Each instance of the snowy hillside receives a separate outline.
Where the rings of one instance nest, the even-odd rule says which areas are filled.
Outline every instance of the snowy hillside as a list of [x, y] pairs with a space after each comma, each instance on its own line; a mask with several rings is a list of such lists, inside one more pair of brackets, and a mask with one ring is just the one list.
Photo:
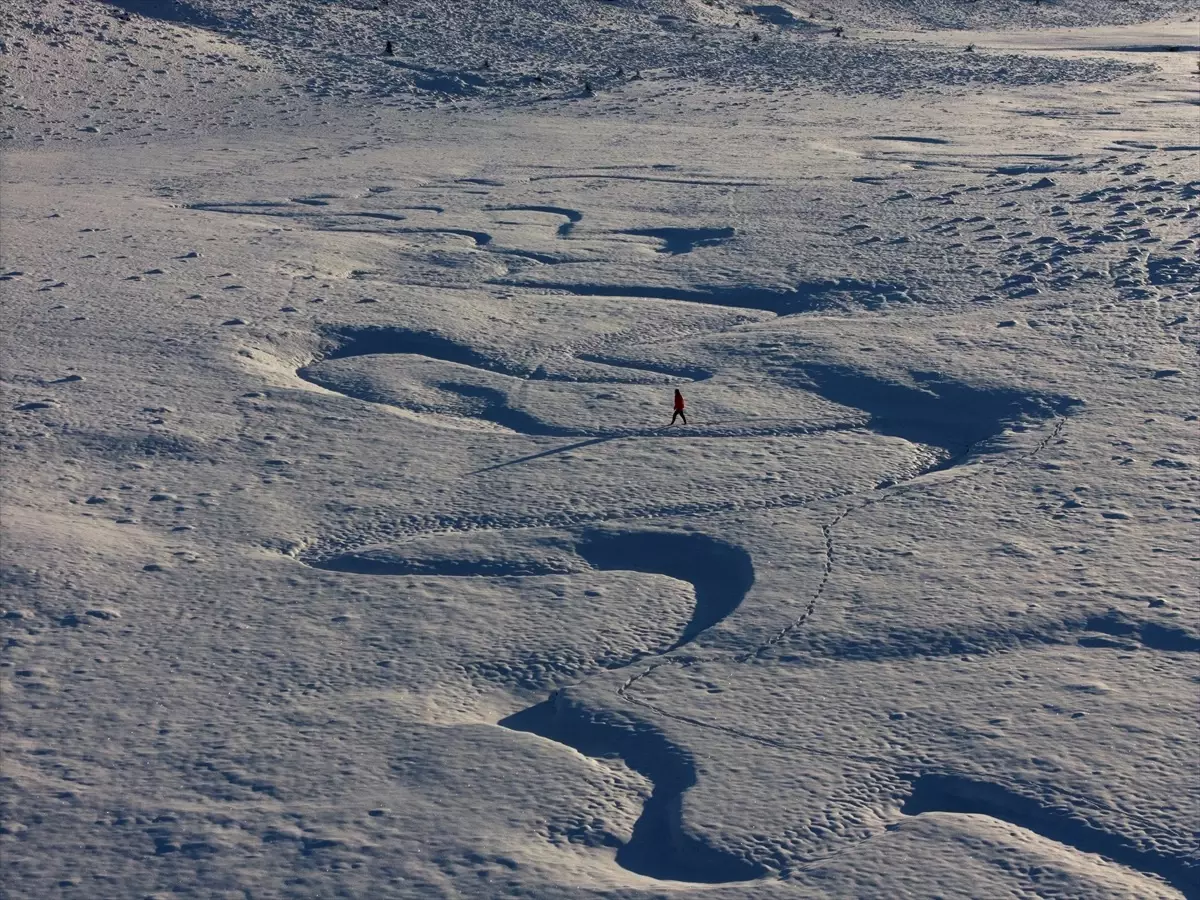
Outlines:
[[[1184, 2], [856, 0], [835, 7], [656, 0], [276, 2], [48, 0], [0, 10], [4, 67], [0, 203], [3, 415], [0, 897], [498, 898], [1200, 898], [1198, 747], [1200, 376], [1200, 22]], [[678, 388], [687, 421], [669, 425]]]
[[[740, 5], [679, 0], [627, 3], [581, 0], [448, 3], [438, 0], [327, 2], [212, 0], [130, 0], [120, 4], [50, 0], [0, 11], [3, 44], [14, 61], [4, 135], [20, 145], [39, 134], [71, 132], [81, 140], [92, 128], [122, 136], [261, 126], [268, 121], [300, 125], [315, 98], [362, 100], [377, 110], [389, 105], [423, 108], [461, 100], [536, 103], [580, 96], [588, 85], [601, 91], [638, 85], [645, 77], [676, 85], [722, 85], [757, 91], [814, 87], [847, 96], [977, 86], [1105, 82], [1128, 74], [1145, 60], [1078, 58], [993, 52], [965, 54], [959, 48], [874, 38], [868, 29], [1061, 24], [1140, 21], [1187, 8], [1184, 3], [952, 3], [860, 2], [803, 12], [783, 5]], [[93, 96], [97, 84], [117, 87], [113, 96]]]

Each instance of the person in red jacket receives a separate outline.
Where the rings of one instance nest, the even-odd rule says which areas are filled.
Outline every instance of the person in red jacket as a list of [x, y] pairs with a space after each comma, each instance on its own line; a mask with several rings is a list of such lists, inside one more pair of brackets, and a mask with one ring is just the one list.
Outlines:
[[670, 425], [674, 425], [677, 417], [682, 419], [684, 425], [688, 424], [685, 412], [685, 401], [680, 391], [677, 388], [674, 392], [674, 410]]

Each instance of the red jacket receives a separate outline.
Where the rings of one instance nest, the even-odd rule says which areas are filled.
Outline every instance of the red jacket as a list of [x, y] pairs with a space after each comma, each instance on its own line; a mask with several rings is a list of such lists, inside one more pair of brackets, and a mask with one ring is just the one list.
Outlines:
[[682, 411], [685, 407], [685, 402], [681, 393], [676, 389], [674, 397], [674, 409], [677, 411]]

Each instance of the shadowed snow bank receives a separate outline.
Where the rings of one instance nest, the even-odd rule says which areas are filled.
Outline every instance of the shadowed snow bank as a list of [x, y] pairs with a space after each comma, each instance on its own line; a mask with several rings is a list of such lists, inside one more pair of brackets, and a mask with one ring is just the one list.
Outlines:
[[[791, 288], [764, 287], [753, 285], [716, 285], [681, 288], [651, 285], [537, 282], [533, 281], [501, 280], [494, 283], [515, 287], [559, 291], [579, 296], [610, 297], [627, 297], [678, 301], [743, 309], [757, 309], [783, 316], [798, 313], [835, 307], [842, 301], [859, 302], [871, 307], [872, 302], [889, 298], [909, 297], [907, 286], [896, 283], [841, 278], [802, 282]], [[649, 234], [648, 230], [630, 233]]]
[[[695, 595], [694, 611], [688, 625], [671, 645], [655, 652], [668, 652], [683, 646], [736, 611], [755, 579], [750, 555], [740, 548], [703, 534], [642, 530], [635, 531], [595, 530], [584, 533], [574, 547], [575, 553], [592, 568], [603, 571], [630, 571], [661, 575], [692, 584]], [[378, 547], [307, 561], [314, 568], [359, 574], [389, 576], [504, 577], [567, 574], [584, 568], [569, 555], [564, 542], [495, 541], [476, 551], [457, 545], [440, 554], [429, 547]]]
[[982, 815], [1002, 820], [1084, 853], [1095, 853], [1135, 870], [1162, 878], [1190, 900], [1200, 897], [1200, 869], [1195, 860], [1161, 853], [1148, 843], [1143, 844], [1125, 836], [1101, 830], [1079, 814], [1074, 807], [1045, 805], [1032, 798], [1018, 794], [998, 784], [976, 781], [955, 775], [928, 774], [919, 776], [913, 783], [913, 792], [901, 809], [905, 815], [917, 815], [930, 812], [946, 812]]
[[695, 639], [699, 634], [723, 620], [739, 606], [754, 581], [754, 571], [750, 556], [740, 548], [701, 534], [642, 531], [616, 533], [597, 531], [586, 534], [576, 550], [594, 568], [604, 570], [628, 570], [661, 575], [693, 583], [696, 601], [692, 619], [671, 649], [676, 649]]
[[618, 864], [631, 872], [656, 879], [698, 883], [727, 883], [753, 880], [768, 874], [762, 866], [699, 839], [682, 829], [681, 800], [683, 793], [696, 783], [696, 769], [692, 757], [651, 726], [629, 721], [614, 714], [589, 711], [559, 693], [542, 703], [500, 721], [504, 728], [531, 733], [570, 747], [592, 758], [617, 758], [652, 781], [654, 787], [628, 842], [622, 845], [615, 856]]
[[793, 370], [804, 385], [828, 400], [862, 410], [871, 417], [869, 427], [878, 433], [951, 450], [971, 445], [1000, 434], [1006, 426], [1027, 419], [1045, 419], [1067, 414], [1082, 401], [1059, 395], [1044, 395], [1001, 386], [975, 385], [931, 372], [911, 372], [913, 386], [883, 379], [846, 366], [817, 364], [800, 364]]

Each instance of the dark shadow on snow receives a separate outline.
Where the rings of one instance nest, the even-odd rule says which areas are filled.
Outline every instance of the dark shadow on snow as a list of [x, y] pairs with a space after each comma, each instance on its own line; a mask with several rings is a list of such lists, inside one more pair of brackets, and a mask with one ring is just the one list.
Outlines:
[[[1179, 625], [1133, 619], [1115, 608], [1103, 614], [1090, 616], [1084, 625], [1086, 630], [1115, 637], [1130, 639], [1148, 649], [1167, 652], [1200, 652], [1200, 636]], [[1091, 645], [1103, 646], [1094, 641]]]
[[754, 14], [763, 24], [782, 27], [795, 26], [801, 24], [808, 24], [807, 20], [797, 18], [789, 9], [777, 4], [754, 4], [741, 7], [743, 12]]
[[706, 843], [682, 830], [682, 795], [697, 782], [693, 758], [653, 727], [608, 714], [588, 711], [559, 693], [542, 703], [500, 721], [502, 727], [534, 734], [562, 744], [592, 758], [618, 758], [653, 782], [653, 791], [633, 829], [630, 839], [617, 850], [616, 862], [631, 872], [656, 879], [713, 884], [748, 881], [764, 876], [767, 872], [761, 865]]
[[1009, 388], [974, 385], [929, 372], [910, 373], [915, 385], [886, 380], [849, 367], [823, 364], [799, 364], [794, 370], [797, 382], [828, 400], [861, 410], [870, 415], [870, 430], [910, 441], [954, 450], [1000, 434], [1006, 424], [1028, 419], [1042, 419], [1065, 414], [1081, 401], [1058, 395], [1041, 395]]
[[477, 475], [493, 471], [510, 466], [528, 462], [606, 442], [615, 439], [611, 437], [597, 437], [570, 444], [549, 449], [490, 466], [470, 472], [469, 475]]
[[871, 140], [938, 145], [945, 145], [951, 143], [949, 140], [941, 138], [922, 136], [876, 135], [878, 136], [872, 136]]
[[730, 615], [740, 604], [754, 582], [754, 571], [750, 555], [740, 548], [701, 534], [657, 531], [611, 532], [599, 530], [585, 533], [576, 546], [576, 552], [594, 568], [601, 570], [621, 570], [657, 574], [692, 583], [696, 599], [692, 619], [678, 639], [666, 652], [683, 646]]
[[1050, 806], [998, 784], [973, 780], [956, 775], [926, 774], [916, 778], [912, 785], [912, 793], [900, 811], [907, 815], [940, 812], [986, 815], [1031, 831], [1045, 838], [1084, 853], [1098, 854], [1126, 867], [1162, 878], [1190, 900], [1200, 897], [1200, 867], [1195, 860], [1165, 854], [1156, 850], [1150, 840], [1142, 842], [1103, 830], [1079, 815], [1077, 805], [1066, 803]]
[[906, 285], [884, 282], [869, 282], [846, 278], [803, 282], [791, 289], [764, 288], [746, 285], [724, 286], [708, 286], [692, 289], [685, 289], [645, 285], [614, 285], [513, 281], [496, 281], [492, 283], [521, 288], [561, 291], [580, 296], [629, 297], [680, 301], [747, 309], [756, 309], [783, 315], [835, 307], [839, 295], [851, 299], [867, 299], [906, 292]]
[[221, 19], [182, 0], [105, 0], [109, 5], [133, 14], [168, 22], [184, 24], [207, 28], [218, 29], [228, 24]]
[[421, 355], [437, 360], [454, 363], [497, 373], [520, 376], [524, 374], [504, 365], [468, 346], [435, 333], [388, 326], [347, 326], [324, 331], [323, 336], [329, 341], [322, 360], [332, 360], [372, 355], [403, 354]]
[[1008, 650], [1077, 644], [1084, 647], [1128, 651], [1143, 649], [1174, 653], [1200, 652], [1200, 635], [1179, 625], [1135, 618], [1115, 609], [1081, 618], [1034, 620], [1022, 626], [1010, 627], [985, 625], [968, 628], [894, 628], [878, 633], [849, 634], [807, 633], [797, 635], [782, 647], [777, 659], [783, 664], [803, 664], [832, 659], [868, 662], [890, 659], [907, 659], [990, 654]]
[[690, 253], [698, 247], [717, 246], [732, 238], [736, 232], [733, 227], [711, 228], [679, 228], [665, 227], [625, 230], [620, 233], [636, 236], [650, 237], [661, 241], [663, 245], [658, 252], [674, 255]]
[[470, 412], [474, 417], [491, 422], [519, 433], [531, 436], [559, 436], [572, 433], [564, 429], [547, 425], [533, 416], [510, 406], [507, 395], [502, 391], [482, 386], [447, 382], [436, 385], [439, 389], [452, 392], [474, 401], [475, 408]]
[[513, 205], [507, 206], [486, 207], [490, 211], [519, 211], [538, 212], [561, 216], [568, 220], [559, 226], [556, 233], [558, 237], [565, 238], [569, 237], [575, 225], [582, 220], [582, 213], [576, 210], [563, 207], [544, 205]]

